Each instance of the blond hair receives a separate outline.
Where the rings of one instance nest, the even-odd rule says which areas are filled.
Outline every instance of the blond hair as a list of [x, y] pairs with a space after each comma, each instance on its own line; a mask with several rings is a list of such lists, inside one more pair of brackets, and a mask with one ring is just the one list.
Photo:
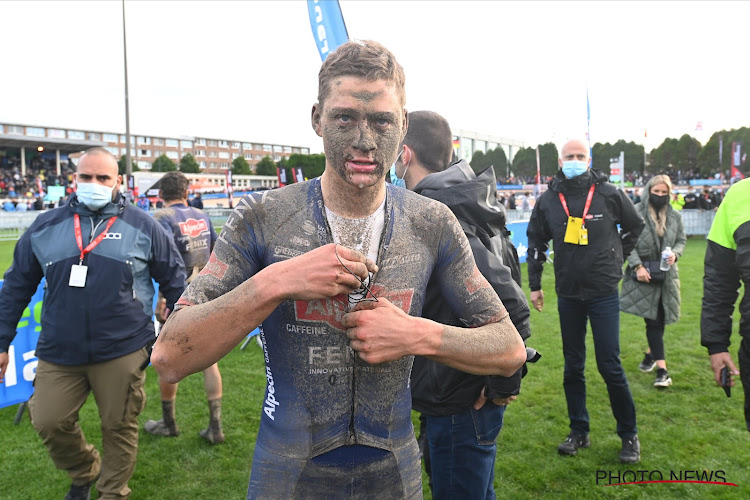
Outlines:
[[[668, 206], [672, 198], [673, 186], [670, 177], [664, 174], [660, 174], [651, 178], [645, 187], [647, 188], [648, 197], [646, 201], [649, 215], [654, 222], [658, 236], [663, 237], [666, 231], [666, 223]], [[650, 196], [652, 187], [659, 184], [666, 184], [668, 191], [668, 199], [666, 204], [657, 212], [650, 202]]]
[[330, 93], [331, 82], [334, 78], [342, 76], [354, 76], [369, 80], [383, 79], [394, 84], [397, 94], [401, 100], [402, 105], [405, 105], [405, 77], [403, 69], [394, 56], [387, 48], [377, 42], [366, 40], [350, 40], [339, 47], [324, 60], [319, 73], [319, 85], [318, 102], [321, 107], [325, 99]]

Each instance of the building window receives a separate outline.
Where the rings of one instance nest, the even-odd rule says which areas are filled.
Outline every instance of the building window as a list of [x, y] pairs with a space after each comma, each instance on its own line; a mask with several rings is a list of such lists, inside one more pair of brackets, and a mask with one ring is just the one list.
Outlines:
[[23, 135], [23, 128], [20, 126], [10, 125], [6, 125], [6, 133], [12, 135]]
[[188, 140], [181, 140], [180, 143], [181, 148], [186, 149], [192, 149], [193, 145], [193, 142]]
[[211, 158], [216, 158], [218, 155], [219, 154], [215, 151], [209, 151], [208, 157], [209, 156]]
[[273, 145], [273, 151], [276, 152], [282, 152], [283, 149], [282, 146]]
[[256, 154], [255, 157], [255, 159], [259, 161], [262, 160], [263, 156], [264, 155], [258, 154]]
[[[136, 151], [135, 149], [131, 149], [130, 156], [131, 154], [131, 158], [137, 157], [136, 156]], [[125, 156], [127, 151], [126, 148], [121, 148], [120, 150], [120, 154]]]
[[252, 147], [251, 143], [242, 143], [242, 149], [244, 150], [248, 150], [252, 149]]
[[283, 148], [283, 152], [289, 154], [292, 152], [292, 148], [288, 146], [284, 146]]
[[139, 156], [144, 157], [150, 157], [151, 155], [151, 150], [141, 149], [139, 153]]
[[229, 152], [219, 152], [219, 158], [228, 159], [229, 157]]
[[113, 143], [118, 143], [118, 136], [114, 134], [103, 134], [103, 140], [104, 142]]
[[164, 140], [161, 138], [153, 138], [153, 145], [158, 146], [163, 146], [164, 144]]
[[166, 155], [168, 158], [176, 160], [179, 159], [179, 155], [177, 151], [168, 151], [167, 150]]
[[305, 155], [309, 154], [309, 148], [302, 148], [301, 150], [302, 154], [306, 154]]
[[210, 168], [216, 168], [216, 162], [210, 162], [209, 164]]
[[166, 139], [165, 143], [167, 147], [172, 147], [177, 148], [179, 144], [178, 140], [174, 139]]
[[229, 168], [229, 163], [225, 162], [223, 162], [220, 164], [220, 168], [227, 169]]
[[244, 153], [244, 159], [248, 160], [252, 160], [253, 155], [250, 153]]
[[[120, 142], [122, 143], [126, 143], [126, 136], [124, 135], [120, 135]], [[136, 138], [132, 136], [131, 137], [131, 145], [134, 145], [135, 143]]]
[[140, 136], [138, 137], [137, 138], [137, 144], [142, 145], [150, 145], [151, 143], [151, 138], [149, 137], [144, 137]]
[[199, 166], [201, 169], [205, 169], [206, 167], [206, 163], [205, 161], [202, 161], [198, 162]]
[[275, 155], [274, 157], [274, 161], [281, 161], [281, 156], [279, 155]]
[[31, 127], [26, 127], [26, 135], [30, 136], [39, 137], [44, 137], [45, 135], [45, 129], [43, 128]]
[[80, 140], [85, 140], [85, 133], [81, 131], [68, 131], [68, 137], [69, 139]]
[[105, 147], [104, 149], [110, 152], [113, 156], [118, 157], [120, 154], [119, 149], [114, 147]]
[[146, 161], [139, 161], [138, 160], [137, 165], [140, 169], [149, 170], [150, 170], [152, 166], [150, 162]]
[[240, 142], [232, 142], [232, 149], [240, 149]]
[[219, 147], [224, 148], [228, 148], [229, 146], [228, 141], [224, 140], [220, 140], [219, 143]]
[[56, 129], [48, 129], [47, 134], [48, 137], [57, 138], [65, 138], [66, 134], [64, 130]]
[[268, 152], [272, 151], [272, 146], [267, 144], [264, 144], [262, 148], [263, 151], [268, 151]]
[[217, 147], [217, 141], [215, 140], [208, 140], [207, 143], [208, 146], [211, 147]]
[[206, 155], [206, 154], [205, 150], [195, 150], [195, 156], [198, 157], [205, 157]]
[[91, 141], [101, 141], [101, 134], [97, 133], [90, 132], [88, 135], [88, 139]]
[[205, 147], [206, 145], [206, 139], [200, 138], [198, 139], [196, 139], [195, 144], [196, 146], [200, 146]]

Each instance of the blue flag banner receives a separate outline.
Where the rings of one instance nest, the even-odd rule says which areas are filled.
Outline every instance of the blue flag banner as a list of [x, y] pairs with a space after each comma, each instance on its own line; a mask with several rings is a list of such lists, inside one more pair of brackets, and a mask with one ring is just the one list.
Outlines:
[[[41, 330], [41, 318], [44, 292], [45, 280], [43, 277], [28, 306], [24, 311], [18, 324], [16, 336], [9, 346], [9, 364], [4, 377], [4, 383], [0, 383], [0, 408], [28, 401], [34, 390], [33, 385], [38, 359], [35, 354], [36, 347]], [[155, 308], [158, 297], [158, 284], [152, 280], [155, 292], [152, 308]], [[0, 289], [2, 288], [4, 280], [0, 280]]]
[[522, 263], [526, 262], [528, 246], [527, 230], [529, 221], [519, 221], [506, 224], [507, 229], [511, 232], [510, 239], [516, 248], [518, 253], [519, 261]]
[[328, 55], [348, 40], [348, 35], [340, 7], [339, 2], [335, 0], [307, 0], [310, 21], [313, 34], [316, 43], [322, 60], [324, 61]]
[[[44, 280], [42, 280], [31, 300], [29, 305], [24, 311], [17, 327], [17, 335], [8, 348], [9, 362], [4, 379], [4, 383], [0, 384], [0, 408], [27, 401], [33, 393], [33, 382], [38, 362], [35, 354], [35, 350], [41, 328], [41, 316], [43, 296]], [[4, 281], [0, 280], [0, 289]]]

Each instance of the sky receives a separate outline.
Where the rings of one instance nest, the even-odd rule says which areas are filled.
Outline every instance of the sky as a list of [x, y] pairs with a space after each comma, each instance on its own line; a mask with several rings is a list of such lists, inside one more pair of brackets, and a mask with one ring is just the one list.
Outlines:
[[[586, 94], [590, 103], [590, 134], [593, 142], [633, 141], [652, 149], [668, 137], [678, 138], [687, 132], [704, 144], [715, 131], [750, 126], [750, 99], [745, 56], [750, 2], [608, 2], [378, 1], [343, 0], [339, 1], [350, 38], [378, 40], [393, 52], [405, 70], [407, 110], [433, 110], [446, 117], [452, 128], [513, 139], [532, 147], [549, 141], [561, 146], [567, 139], [585, 137], [587, 130]], [[310, 126], [310, 114], [317, 95], [317, 75], [322, 61], [316, 50], [305, 1], [125, 1], [130, 125], [133, 135], [194, 136], [309, 147], [312, 153], [322, 152], [322, 142]], [[0, 122], [125, 133], [122, 2], [118, 1], [4, 1], [0, 2], [2, 70], [0, 74]]]

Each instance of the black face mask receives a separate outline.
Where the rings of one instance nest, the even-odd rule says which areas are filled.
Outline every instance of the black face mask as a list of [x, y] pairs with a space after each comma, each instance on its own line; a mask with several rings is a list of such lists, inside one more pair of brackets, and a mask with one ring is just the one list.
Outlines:
[[649, 201], [651, 205], [658, 209], [662, 208], [668, 201], [669, 195], [658, 195], [651, 193], [649, 195]]

